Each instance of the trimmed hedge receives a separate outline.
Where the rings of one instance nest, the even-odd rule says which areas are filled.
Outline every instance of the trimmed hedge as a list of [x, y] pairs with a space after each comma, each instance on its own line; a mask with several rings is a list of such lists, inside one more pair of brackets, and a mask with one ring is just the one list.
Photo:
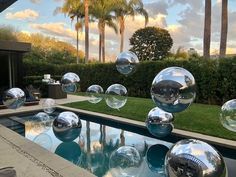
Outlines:
[[24, 82], [26, 85], [33, 84], [40, 86], [43, 74], [51, 74], [54, 79], [59, 80], [62, 75], [67, 72], [76, 72], [81, 78], [80, 87], [81, 91], [85, 91], [90, 85], [95, 84], [101, 85], [106, 90], [111, 84], [120, 83], [128, 88], [129, 96], [142, 97], [150, 97], [150, 90], [151, 84], [156, 74], [166, 67], [175, 66], [180, 66], [190, 71], [194, 75], [197, 85], [197, 93], [196, 102], [212, 104], [221, 104], [225, 101], [236, 97], [236, 58], [227, 58], [225, 59], [216, 60], [196, 59], [185, 61], [177, 61], [169, 60], [150, 62], [141, 62], [135, 73], [130, 76], [124, 76], [118, 73], [114, 63], [104, 64], [89, 64], [85, 65], [83, 64], [75, 65], [77, 64], [69, 65], [56, 65], [42, 64], [25, 63], [24, 66], [25, 75]]

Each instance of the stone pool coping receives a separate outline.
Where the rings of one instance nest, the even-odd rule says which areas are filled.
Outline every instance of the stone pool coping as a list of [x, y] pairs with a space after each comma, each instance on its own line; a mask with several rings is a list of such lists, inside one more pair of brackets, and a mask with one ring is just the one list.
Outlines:
[[[236, 141], [211, 136], [202, 134], [200, 133], [192, 132], [178, 129], [174, 129], [172, 132], [172, 134], [186, 138], [193, 138], [205, 141], [207, 141], [214, 144], [219, 145], [233, 149], [235, 149], [236, 151]], [[142, 127], [146, 127], [144, 122], [137, 121], [122, 117], [110, 115], [107, 114], [94, 112], [80, 109], [72, 108], [64, 106], [58, 106], [58, 108], [65, 109], [79, 113], [83, 113], [85, 114], [103, 117], [107, 119], [118, 121], [133, 125], [137, 125]]]

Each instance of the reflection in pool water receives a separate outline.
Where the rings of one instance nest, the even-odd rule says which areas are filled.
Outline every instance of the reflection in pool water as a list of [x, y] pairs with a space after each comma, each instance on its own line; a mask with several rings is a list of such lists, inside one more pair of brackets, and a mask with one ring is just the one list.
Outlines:
[[[134, 133], [111, 127], [87, 121], [81, 120], [82, 126], [81, 132], [79, 136], [73, 141], [69, 142], [63, 142], [56, 137], [51, 126], [48, 131], [43, 131], [43, 127], [40, 127], [41, 131], [38, 131], [38, 127], [34, 127], [35, 124], [33, 122], [27, 121], [26, 128], [25, 137], [33, 141], [40, 133], [47, 135], [51, 138], [52, 142], [51, 147], [46, 145], [46, 141], [43, 142], [43, 147], [50, 151], [55, 153], [77, 165], [81, 167], [86, 169], [94, 174], [99, 177], [112, 177], [112, 172], [109, 168], [109, 163], [111, 154], [115, 151], [122, 146], [131, 146], [137, 149], [140, 155], [141, 160], [140, 165], [140, 172], [135, 176], [141, 177], [145, 176], [152, 177], [163, 177], [166, 175], [157, 170], [153, 170], [156, 164], [153, 164], [154, 159], [162, 159], [164, 155], [161, 149], [159, 152], [155, 151], [149, 151], [148, 150], [150, 146], [157, 144], [161, 147], [164, 146], [169, 148], [172, 144], [164, 141], [155, 139]], [[149, 152], [148, 155], [149, 157], [146, 157], [147, 152]], [[151, 155], [154, 158], [150, 159], [150, 157]], [[37, 144], [41, 144], [38, 140]], [[28, 124], [31, 127], [27, 127]], [[53, 120], [51, 118], [51, 123]]]

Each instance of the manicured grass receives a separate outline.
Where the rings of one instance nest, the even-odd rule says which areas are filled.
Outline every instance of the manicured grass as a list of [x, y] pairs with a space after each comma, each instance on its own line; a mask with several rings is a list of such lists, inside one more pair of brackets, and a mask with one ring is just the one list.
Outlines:
[[[209, 135], [223, 138], [228, 139], [236, 140], [236, 133], [229, 131], [222, 126], [219, 120], [220, 107], [215, 105], [193, 104], [187, 109], [183, 112], [175, 114], [175, 120], [174, 124], [175, 128], [196, 132]], [[67, 104], [65, 106], [81, 109], [97, 112], [113, 115], [119, 116], [135, 120], [141, 121], [145, 121], [148, 113], [151, 109], [155, 107], [155, 105], [151, 99], [147, 99], [139, 98], [129, 97], [127, 102], [125, 106], [119, 110], [112, 109], [107, 106], [104, 100], [97, 104], [92, 104], [87, 101]]]

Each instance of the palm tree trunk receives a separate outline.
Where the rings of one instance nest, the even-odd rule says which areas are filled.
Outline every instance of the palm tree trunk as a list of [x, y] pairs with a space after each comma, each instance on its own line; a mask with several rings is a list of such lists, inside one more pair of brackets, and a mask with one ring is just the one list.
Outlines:
[[222, 6], [221, 23], [221, 32], [220, 49], [220, 57], [225, 57], [226, 53], [227, 38], [228, 28], [228, 0], [222, 0]]
[[[77, 36], [76, 41], [76, 52], [77, 64], [79, 64], [79, 30], [77, 27], [76, 32], [76, 38]], [[78, 16], [77, 18], [77, 24], [78, 22]]]
[[105, 62], [105, 25], [106, 24], [102, 23], [101, 28], [101, 44], [102, 56], [102, 60], [104, 64]]
[[89, 0], [84, 0], [85, 14], [85, 63], [87, 63], [89, 58], [89, 10], [88, 8], [89, 4]]
[[100, 32], [99, 37], [99, 62], [101, 63], [102, 62], [101, 57], [101, 38], [102, 36]]
[[123, 16], [119, 18], [120, 28], [120, 38], [121, 36], [120, 43], [120, 52], [123, 52], [124, 46], [124, 38], [125, 24], [125, 20]]
[[211, 33], [211, 0], [205, 0], [205, 18], [204, 31], [203, 52], [203, 56], [206, 58], [210, 58], [210, 49]]

